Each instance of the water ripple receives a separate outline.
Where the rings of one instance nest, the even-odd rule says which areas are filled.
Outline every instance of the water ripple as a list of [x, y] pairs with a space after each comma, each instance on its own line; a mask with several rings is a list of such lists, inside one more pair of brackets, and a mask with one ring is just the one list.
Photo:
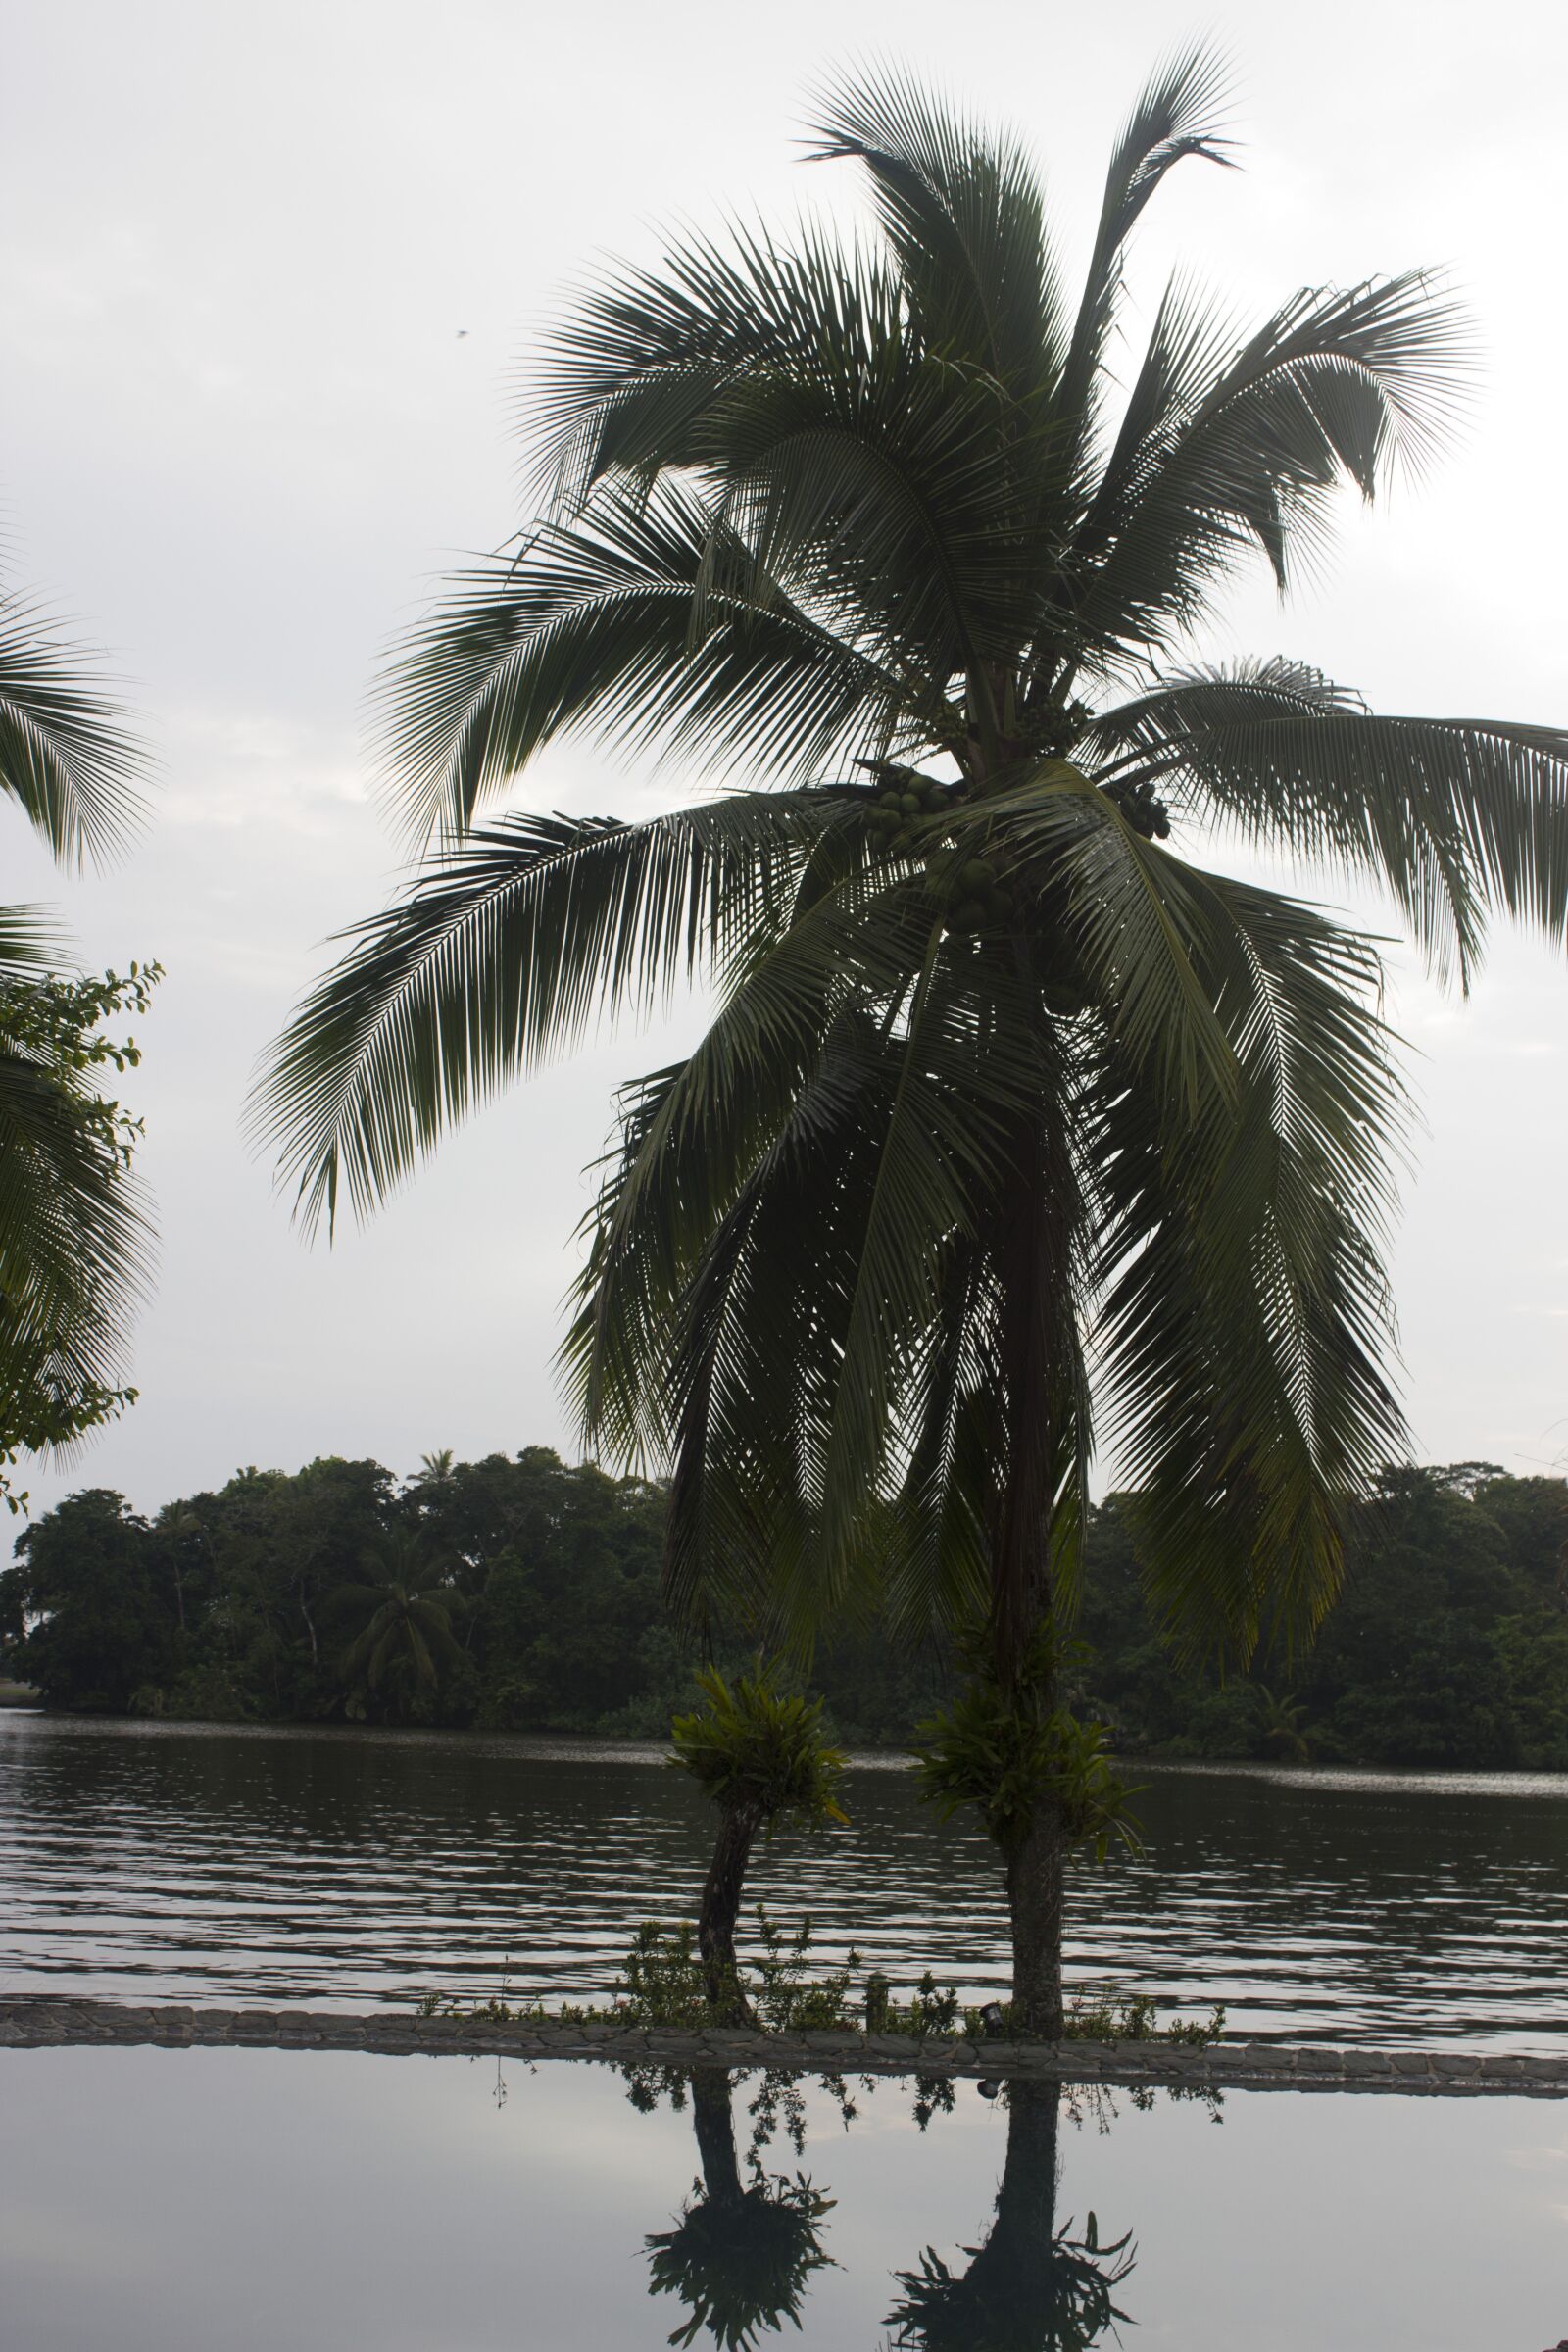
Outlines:
[[[0, 1989], [140, 1999], [404, 2006], [424, 1990], [579, 1997], [604, 1991], [637, 1922], [690, 1913], [702, 1876], [707, 1826], [702, 1798], [677, 1775], [646, 1769], [660, 1751], [502, 1739], [112, 1724], [0, 1714]], [[1392, 1775], [1140, 1766], [1146, 1855], [1076, 1876], [1070, 1908], [1070, 1974], [1149, 1989], [1166, 2010], [1226, 2004], [1232, 2032], [1393, 2043], [1449, 2038], [1521, 2050], [1558, 2051], [1568, 2031], [1568, 1781], [1543, 1776]], [[849, 1828], [812, 1844], [785, 1838], [760, 1853], [752, 1891], [788, 1920], [809, 1911], [824, 1964], [849, 1948], [906, 1984], [927, 1965], [973, 1995], [1006, 1984], [1005, 1914], [994, 1857], [978, 1835], [935, 1821], [885, 1758], [852, 1773]]]

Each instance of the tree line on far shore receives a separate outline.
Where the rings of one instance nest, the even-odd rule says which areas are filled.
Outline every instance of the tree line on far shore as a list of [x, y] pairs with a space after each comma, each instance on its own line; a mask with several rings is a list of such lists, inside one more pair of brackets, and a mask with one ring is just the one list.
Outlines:
[[[0, 1674], [36, 1686], [52, 1707], [194, 1719], [384, 1723], [660, 1738], [691, 1696], [695, 1657], [669, 1625], [660, 1593], [667, 1491], [532, 1448], [468, 1464], [435, 1453], [403, 1485], [377, 1462], [319, 1458], [295, 1473], [245, 1468], [219, 1490], [174, 1500], [147, 1519], [112, 1490], [85, 1489], [28, 1525], [0, 1580]], [[1186, 1670], [1160, 1636], [1141, 1592], [1136, 1496], [1112, 1495], [1094, 1512], [1075, 1678], [1084, 1709], [1104, 1719], [1125, 1753], [1568, 1770], [1568, 1483], [1473, 1464], [1388, 1468], [1353, 1521], [1345, 1592], [1311, 1648], [1261, 1658], [1253, 1674], [1221, 1680]], [[942, 1649], [903, 1653], [872, 1624], [820, 1645], [808, 1680], [843, 1741], [904, 1743], [957, 1679]], [[731, 1669], [748, 1655], [740, 1640], [717, 1650]]]

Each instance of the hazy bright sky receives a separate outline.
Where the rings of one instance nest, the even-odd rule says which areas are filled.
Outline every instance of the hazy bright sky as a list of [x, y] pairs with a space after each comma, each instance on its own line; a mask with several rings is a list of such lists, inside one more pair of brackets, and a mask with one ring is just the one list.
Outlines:
[[[1427, 484], [1365, 520], [1351, 505], [1332, 567], [1283, 612], [1264, 579], [1240, 594], [1215, 647], [1311, 658], [1387, 709], [1568, 722], [1562, 643], [1564, 539], [1561, 113], [1568, 19], [1559, 8], [1365, 0], [1182, 13], [1147, 0], [1072, 9], [1012, 0], [794, 1], [788, 8], [336, 0], [11, 0], [0, 60], [0, 478], [12, 576], [50, 592], [122, 671], [161, 766], [155, 824], [122, 871], [81, 881], [55, 874], [15, 812], [0, 807], [5, 899], [52, 898], [93, 964], [156, 956], [169, 967], [134, 1083], [162, 1229], [163, 1276], [137, 1348], [142, 1403], [65, 1477], [30, 1475], [35, 1507], [75, 1484], [117, 1484], [146, 1508], [252, 1463], [292, 1467], [317, 1453], [373, 1454], [403, 1473], [440, 1445], [466, 1454], [569, 1439], [550, 1373], [569, 1247], [617, 1079], [670, 1057], [668, 1039], [619, 1034], [508, 1098], [457, 1137], [371, 1228], [306, 1250], [237, 1129], [254, 1058], [321, 963], [323, 936], [382, 903], [397, 862], [362, 748], [365, 694], [380, 655], [457, 554], [496, 544], [520, 522], [511, 413], [531, 338], [597, 252], [649, 252], [662, 220], [855, 202], [852, 180], [794, 161], [808, 85], [854, 56], [891, 54], [1019, 123], [1038, 146], [1075, 260], [1112, 135], [1154, 54], [1191, 30], [1214, 30], [1236, 56], [1246, 173], [1183, 167], [1139, 245], [1134, 337], [1178, 260], [1261, 316], [1298, 285], [1446, 264], [1473, 306], [1486, 360], [1469, 438]], [[1502, 936], [1470, 1003], [1442, 1000], [1400, 954], [1393, 1005], [1426, 1119], [1396, 1259], [1408, 1406], [1422, 1456], [1548, 1466], [1568, 1451], [1568, 972], [1541, 947]], [[550, 755], [520, 788], [528, 805], [633, 814], [705, 783], [700, 773], [655, 781], [581, 745]]]

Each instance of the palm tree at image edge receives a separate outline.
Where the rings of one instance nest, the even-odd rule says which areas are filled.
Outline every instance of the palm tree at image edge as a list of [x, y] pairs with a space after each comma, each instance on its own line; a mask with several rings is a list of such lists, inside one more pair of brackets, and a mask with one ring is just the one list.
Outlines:
[[[110, 1042], [96, 1027], [109, 1013], [145, 1010], [160, 967], [131, 964], [128, 975], [87, 979], [71, 974], [72, 956], [46, 908], [13, 905], [0, 907], [0, 1494], [17, 1509], [5, 1467], [21, 1452], [69, 1452], [78, 1440], [134, 1399], [122, 1384], [131, 1323], [150, 1277], [152, 1247], [147, 1202], [129, 1167], [140, 1126], [98, 1090], [93, 1073], [107, 1064], [122, 1071], [139, 1058], [133, 1041]], [[95, 677], [90, 657], [64, 636], [39, 605], [0, 587], [0, 792], [13, 801], [64, 867], [110, 862], [142, 820], [144, 755]]]
[[[1107, 1823], [1087, 1781], [1103, 1763], [1062, 1708], [1061, 1646], [1076, 1607], [1095, 1393], [1131, 1487], [1151, 1595], [1189, 1648], [1248, 1658], [1265, 1630], [1311, 1627], [1337, 1590], [1344, 1503], [1401, 1444], [1383, 1250], [1406, 1105], [1377, 1007], [1377, 950], [1313, 906], [1205, 868], [1187, 850], [1200, 830], [1383, 891], [1439, 975], [1467, 988], [1497, 912], [1562, 940], [1568, 898], [1568, 736], [1526, 724], [1384, 716], [1299, 662], [1197, 667], [1180, 657], [1240, 564], [1262, 553], [1285, 590], [1348, 481], [1365, 497], [1432, 459], [1464, 387], [1462, 324], [1420, 273], [1298, 294], [1244, 337], [1178, 277], [1120, 396], [1110, 363], [1128, 238], [1166, 172], [1189, 156], [1222, 162], [1220, 69], [1200, 49], [1158, 70], [1115, 145], [1082, 298], [1069, 305], [1024, 152], [897, 75], [848, 84], [825, 99], [814, 152], [863, 169], [877, 235], [843, 246], [809, 222], [787, 247], [759, 229], [677, 243], [656, 270], [619, 269], [584, 297], [540, 367], [538, 527], [458, 581], [390, 676], [387, 736], [407, 819], [428, 856], [395, 905], [360, 927], [277, 1046], [255, 1109], [310, 1223], [371, 1209], [475, 1102], [578, 1041], [603, 1012], [646, 1017], [687, 981], [711, 986], [717, 1009], [696, 1052], [624, 1092], [564, 1358], [587, 1442], [611, 1456], [673, 1468], [667, 1593], [693, 1627], [731, 1612], [802, 1646], [834, 1614], [878, 1604], [899, 1634], [960, 1633], [1017, 1770], [996, 1823], [1012, 1899], [1017, 2024], [1059, 2029], [1062, 1858]], [[569, 730], [774, 776], [641, 823], [478, 811], [544, 746]], [[935, 1761], [948, 1794], [986, 1794], [953, 1740]]]

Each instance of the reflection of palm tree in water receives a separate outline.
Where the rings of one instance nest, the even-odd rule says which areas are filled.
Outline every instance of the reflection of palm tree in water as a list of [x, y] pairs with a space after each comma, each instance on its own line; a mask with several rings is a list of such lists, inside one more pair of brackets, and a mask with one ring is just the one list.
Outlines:
[[805, 2177], [766, 2176], [754, 2158], [750, 2182], [744, 2181], [737, 2155], [729, 2077], [723, 2069], [696, 2069], [691, 2078], [694, 2120], [703, 2177], [673, 2230], [649, 2236], [650, 2293], [676, 2293], [691, 2315], [667, 2339], [673, 2345], [688, 2346], [705, 2326], [722, 2352], [747, 2352], [761, 2332], [798, 2320], [798, 2307], [809, 2276], [831, 2259], [821, 2250], [819, 2226], [833, 2201], [818, 2194]]
[[903, 2293], [888, 2319], [896, 2344], [930, 2352], [1088, 2352], [1115, 2324], [1128, 2318], [1113, 2302], [1113, 2290], [1134, 2267], [1127, 2237], [1102, 2245], [1092, 2213], [1081, 2238], [1055, 2227], [1059, 2097], [1054, 2083], [1017, 2082], [1010, 2086], [1007, 2148], [993, 2229], [964, 2273], [955, 2275], [932, 2248], [925, 2249], [919, 2270], [898, 2275]]

